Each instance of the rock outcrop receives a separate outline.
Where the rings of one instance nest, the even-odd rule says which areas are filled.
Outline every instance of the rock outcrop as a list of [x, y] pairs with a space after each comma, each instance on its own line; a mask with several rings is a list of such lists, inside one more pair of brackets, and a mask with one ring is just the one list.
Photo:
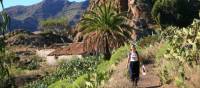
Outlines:
[[51, 33], [46, 33], [34, 34], [30, 34], [25, 32], [23, 33], [19, 33], [12, 36], [6, 40], [7, 45], [11, 46], [16, 45], [23, 45], [33, 47], [47, 47], [53, 44], [62, 43], [70, 43], [73, 41], [71, 40], [65, 36], [58, 35]]
[[[136, 34], [143, 35], [143, 33], [143, 32], [146, 33], [144, 35], [150, 34], [152, 33], [149, 33], [149, 31], [153, 31], [151, 30], [145, 30], [148, 29], [148, 25], [151, 21], [152, 23], [151, 14], [151, 10], [152, 6], [151, 4], [151, 0], [135, 0], [136, 2], [136, 4], [138, 8], [134, 8], [136, 7], [134, 6], [129, 6], [128, 1], [130, 0], [90, 0], [90, 4], [88, 8], [88, 11], [92, 10], [96, 7], [94, 6], [105, 4], [109, 4], [111, 2], [112, 5], [114, 5], [114, 8], [120, 12], [128, 12], [127, 18], [129, 19], [127, 21], [130, 26], [131, 28], [132, 26], [133, 31], [138, 28], [138, 29], [142, 29], [140, 28], [142, 27], [146, 29], [143, 31], [143, 28], [141, 32], [141, 30], [137, 30], [136, 33]], [[83, 30], [81, 29], [80, 28], [80, 24], [78, 23], [75, 28], [74, 34], [76, 34], [75, 38], [74, 39], [75, 42], [79, 42], [82, 41], [84, 35], [81, 32], [80, 34], [80, 30]], [[131, 7], [133, 7], [133, 8], [135, 12], [132, 12]], [[147, 31], [148, 33], [145, 32], [144, 31]], [[134, 15], [135, 14], [137, 15]]]

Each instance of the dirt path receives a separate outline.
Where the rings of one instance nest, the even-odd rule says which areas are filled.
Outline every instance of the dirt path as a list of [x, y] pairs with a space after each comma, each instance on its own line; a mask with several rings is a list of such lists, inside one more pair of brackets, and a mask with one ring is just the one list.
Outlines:
[[[104, 86], [103, 88], [133, 88], [132, 84], [127, 75], [127, 60], [125, 59], [121, 61], [122, 62], [117, 65], [115, 70], [111, 77], [108, 81]], [[139, 88], [158, 88], [160, 85], [160, 80], [158, 76], [157, 77], [154, 71], [155, 71], [155, 70], [152, 63], [146, 65], [145, 66], [147, 70], [147, 75], [143, 76], [145, 75], [140, 75], [140, 79], [138, 85]]]

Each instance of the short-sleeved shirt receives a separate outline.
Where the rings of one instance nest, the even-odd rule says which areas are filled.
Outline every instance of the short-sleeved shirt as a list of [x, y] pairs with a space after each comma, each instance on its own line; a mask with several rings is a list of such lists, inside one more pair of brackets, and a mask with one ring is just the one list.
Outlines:
[[132, 51], [128, 54], [128, 58], [130, 58], [130, 61], [138, 61], [138, 55], [136, 50], [136, 52]]

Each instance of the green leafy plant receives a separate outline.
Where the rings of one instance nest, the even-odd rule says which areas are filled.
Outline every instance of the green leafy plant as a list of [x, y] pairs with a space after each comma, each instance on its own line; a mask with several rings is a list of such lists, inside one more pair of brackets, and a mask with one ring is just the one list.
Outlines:
[[64, 62], [59, 66], [55, 72], [44, 77], [42, 78], [44, 79], [38, 80], [36, 81], [26, 85], [25, 88], [46, 88], [52, 84], [60, 80], [67, 79], [69, 83], [72, 83], [75, 79], [81, 75], [86, 74], [84, 73], [89, 73], [93, 72], [95, 68], [96, 68], [99, 62], [99, 60], [94, 57], [86, 57], [83, 59], [75, 59], [69, 62]]
[[44, 61], [42, 59], [42, 58], [35, 55], [31, 56], [30, 55], [29, 59], [24, 61], [20, 63], [18, 67], [23, 69], [34, 70], [39, 68], [40, 66], [40, 62]]
[[107, 80], [108, 80], [113, 71], [113, 66], [114, 66], [121, 60], [126, 57], [127, 54], [129, 49], [128, 50], [129, 45], [125, 44], [127, 45], [121, 47], [116, 50], [109, 61], [107, 61], [107, 60], [100, 63], [97, 67], [94, 73], [88, 74], [85, 75], [87, 76], [84, 80], [86, 81], [82, 81], [81, 85], [82, 84], [86, 84], [82, 86], [80, 85], [79, 84], [80, 88], [96, 88], [100, 86]]
[[128, 47], [130, 46], [127, 45], [125, 46], [123, 46], [116, 50], [109, 61], [105, 60], [106, 61], [101, 61], [101, 63], [97, 65], [98, 66], [94, 69], [95, 70], [91, 72], [87, 72], [82, 75], [78, 75], [80, 76], [78, 77], [72, 82], [70, 82], [70, 78], [67, 78], [63, 80], [58, 81], [55, 83], [49, 86], [49, 88], [61, 88], [59, 87], [68, 88], [96, 88], [103, 84], [106, 80], [108, 80], [110, 76], [112, 73], [113, 66], [116, 64], [125, 57], [126, 57], [128, 51]]

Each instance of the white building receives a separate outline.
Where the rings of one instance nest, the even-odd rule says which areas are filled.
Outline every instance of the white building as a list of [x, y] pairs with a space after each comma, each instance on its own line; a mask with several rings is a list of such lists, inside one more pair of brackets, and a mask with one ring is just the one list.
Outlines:
[[79, 43], [81, 42], [77, 43], [70, 43], [67, 47], [54, 49], [46, 49], [37, 51], [37, 56], [38, 54], [41, 58], [42, 57], [46, 58], [48, 64], [51, 65], [57, 65], [59, 61], [68, 60], [70, 60], [74, 58], [82, 58], [85, 53], [86, 55], [86, 52], [83, 47], [83, 43]]

